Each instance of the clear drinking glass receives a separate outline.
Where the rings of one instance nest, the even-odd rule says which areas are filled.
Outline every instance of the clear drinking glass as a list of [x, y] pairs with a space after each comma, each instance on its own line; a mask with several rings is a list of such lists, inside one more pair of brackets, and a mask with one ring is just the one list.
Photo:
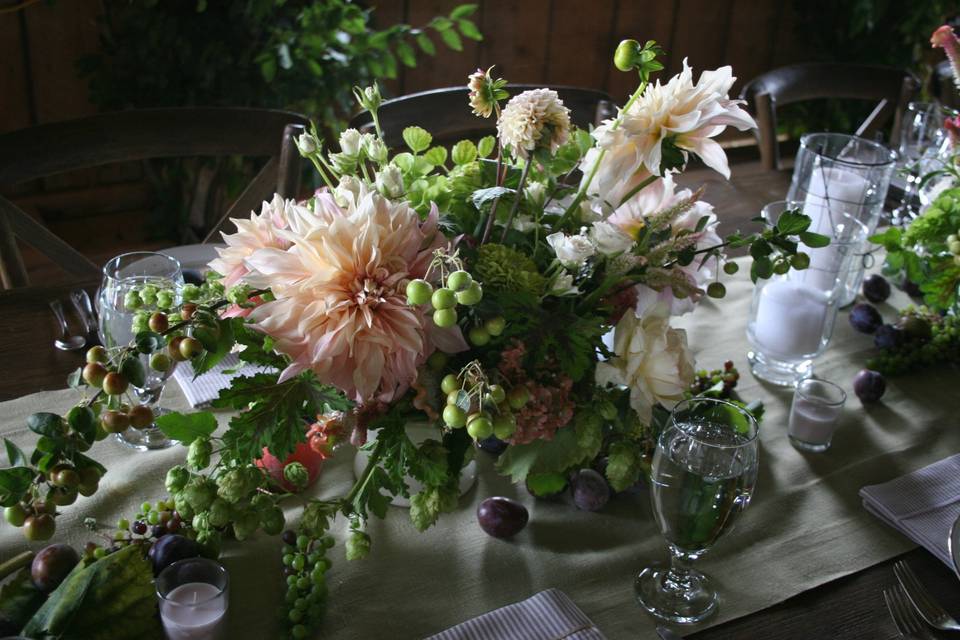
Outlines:
[[752, 414], [733, 404], [722, 400], [698, 397], [681, 402], [674, 409], [659, 439], [651, 470], [651, 493], [655, 519], [669, 547], [671, 558], [670, 566], [656, 565], [646, 568], [637, 576], [634, 587], [638, 603], [656, 617], [676, 623], [697, 623], [708, 617], [717, 610], [717, 594], [706, 577], [692, 568], [694, 562], [712, 548], [722, 535], [732, 529], [738, 515], [748, 506], [756, 484], [758, 463], [758, 426]]
[[936, 102], [910, 102], [906, 108], [902, 122], [899, 149], [900, 157], [899, 168], [905, 175], [903, 194], [899, 206], [891, 212], [892, 224], [906, 224], [920, 214], [915, 202], [922, 172], [920, 168], [921, 159], [933, 150], [937, 150], [947, 136], [944, 127], [944, 109]]
[[[810, 256], [810, 266], [803, 270], [795, 270], [760, 281], [755, 288], [747, 330], [747, 335], [751, 350], [747, 355], [753, 373], [756, 377], [781, 386], [793, 386], [797, 381], [810, 377], [813, 370], [812, 361], [825, 350], [829, 343], [840, 302], [846, 293], [847, 275], [857, 260], [867, 232], [865, 225], [848, 214], [836, 213], [811, 226], [811, 230], [830, 236], [831, 244], [821, 248], [799, 247]], [[802, 203], [790, 201], [778, 201], [766, 205], [760, 215], [773, 225], [784, 211], [801, 207]]]
[[[125, 305], [126, 294], [133, 289], [151, 285], [158, 290], [168, 290], [173, 292], [175, 305], [178, 301], [184, 282], [179, 262], [174, 258], [163, 254], [151, 252], [132, 252], [115, 257], [105, 264], [99, 298], [100, 337], [104, 346], [109, 349], [128, 345], [134, 339], [133, 322], [136, 314], [151, 311], [148, 305], [129, 310]], [[143, 387], [130, 387], [137, 402], [150, 407], [156, 416], [164, 412], [158, 405], [165, 383], [175, 368], [175, 362], [164, 372], [159, 372], [149, 367], [149, 355], [139, 355], [147, 375]], [[128, 446], [142, 450], [165, 448], [177, 443], [166, 437], [155, 425], [144, 429], [131, 428], [117, 435], [118, 440]]]
[[801, 450], [815, 452], [823, 452], [829, 448], [846, 399], [846, 393], [841, 387], [829, 381], [812, 378], [799, 382], [795, 390], [789, 418], [788, 434], [792, 445]]
[[[827, 234], [837, 216], [846, 215], [866, 225], [868, 236], [875, 231], [882, 213], [896, 159], [897, 153], [876, 142], [848, 135], [829, 133], [804, 134], [801, 141], [787, 200], [803, 201], [803, 212], [812, 219], [811, 231]], [[844, 296], [839, 303], [841, 307], [853, 302], [870, 259], [865, 238], [861, 250], [862, 260], [848, 272]]]
[[216, 640], [224, 637], [229, 600], [229, 575], [224, 567], [215, 561], [204, 558], [190, 558], [175, 562], [164, 569], [156, 579], [156, 589], [162, 623], [168, 640]]

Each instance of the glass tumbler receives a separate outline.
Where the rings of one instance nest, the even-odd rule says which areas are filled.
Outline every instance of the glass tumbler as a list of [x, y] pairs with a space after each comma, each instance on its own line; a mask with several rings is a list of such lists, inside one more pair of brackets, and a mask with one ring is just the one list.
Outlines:
[[[867, 237], [875, 231], [880, 219], [898, 154], [879, 143], [853, 136], [831, 133], [813, 133], [802, 136], [787, 200], [803, 202], [803, 212], [813, 220], [810, 230], [830, 236], [839, 216], [846, 215], [864, 224], [867, 229]], [[852, 303], [855, 298], [870, 258], [865, 237], [860, 248], [861, 260], [848, 272], [840, 307]]]
[[846, 399], [846, 393], [841, 387], [829, 381], [811, 378], [798, 383], [795, 390], [788, 423], [788, 436], [794, 447], [803, 451], [822, 452], [829, 449]]
[[[174, 258], [163, 254], [151, 252], [133, 252], [120, 255], [110, 260], [103, 269], [103, 279], [98, 299], [100, 323], [99, 327], [101, 341], [111, 354], [121, 347], [129, 345], [135, 336], [133, 326], [137, 314], [147, 314], [157, 310], [153, 295], [133, 308], [127, 308], [127, 294], [133, 290], [143, 290], [146, 286], [158, 291], [168, 291], [177, 305], [184, 282], [179, 262]], [[150, 367], [148, 355], [139, 354], [139, 358], [146, 374], [142, 387], [131, 384], [132, 395], [135, 401], [150, 408], [156, 416], [165, 412], [158, 405], [165, 383], [174, 370], [176, 363], [172, 362], [166, 371], [160, 372]], [[160, 449], [176, 444], [154, 425], [143, 429], [130, 428], [116, 436], [125, 445], [141, 450]]]
[[204, 558], [189, 558], [172, 563], [160, 572], [155, 582], [161, 620], [167, 640], [218, 640], [224, 638], [229, 600], [229, 575], [224, 567], [215, 561]]

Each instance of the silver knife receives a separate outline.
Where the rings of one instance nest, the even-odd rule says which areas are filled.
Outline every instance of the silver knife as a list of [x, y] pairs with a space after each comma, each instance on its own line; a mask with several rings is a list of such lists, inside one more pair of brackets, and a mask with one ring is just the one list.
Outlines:
[[684, 640], [681, 636], [669, 629], [663, 626], [658, 626], [656, 630], [659, 636], [663, 640]]

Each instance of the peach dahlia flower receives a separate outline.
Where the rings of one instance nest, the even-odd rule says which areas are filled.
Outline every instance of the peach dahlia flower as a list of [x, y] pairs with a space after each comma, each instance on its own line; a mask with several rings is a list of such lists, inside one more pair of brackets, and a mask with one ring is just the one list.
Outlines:
[[288, 211], [298, 206], [293, 200], [285, 200], [276, 193], [271, 202], [264, 201], [259, 215], [254, 213], [248, 220], [240, 219], [232, 219], [238, 230], [233, 234], [221, 233], [227, 246], [223, 248], [217, 248], [219, 257], [208, 264], [209, 268], [223, 276], [223, 284], [228, 287], [237, 284], [249, 270], [245, 263], [246, 259], [256, 251], [263, 248], [287, 249], [291, 242], [278, 236], [277, 232], [287, 226]]
[[424, 223], [407, 203], [393, 203], [363, 184], [358, 192], [341, 207], [329, 192], [318, 193], [312, 210], [300, 207], [290, 210], [287, 228], [276, 232], [291, 245], [286, 249], [266, 247], [253, 252], [244, 262], [250, 270], [243, 280], [251, 286], [270, 289], [277, 300], [260, 305], [249, 315], [254, 327], [273, 337], [276, 349], [293, 360], [280, 376], [282, 382], [310, 368], [321, 382], [335, 386], [357, 402], [389, 401], [406, 391], [417, 376], [417, 366], [437, 347], [449, 352], [467, 348], [458, 330], [439, 330], [421, 310], [406, 304], [405, 286], [410, 279], [424, 276], [434, 250], [447, 241], [437, 230], [436, 207]]

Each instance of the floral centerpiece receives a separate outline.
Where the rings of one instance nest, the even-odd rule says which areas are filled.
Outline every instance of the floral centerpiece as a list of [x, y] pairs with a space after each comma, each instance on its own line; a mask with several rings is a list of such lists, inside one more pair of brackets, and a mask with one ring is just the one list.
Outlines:
[[[144, 508], [120, 535], [120, 544], [147, 544], [151, 535], [186, 531], [207, 553], [216, 554], [225, 535], [242, 540], [260, 530], [275, 535], [285, 528], [278, 482], [301, 488], [309, 475], [301, 463], [291, 462], [274, 478], [254, 462], [268, 453], [282, 461], [304, 442], [326, 457], [345, 441], [366, 450], [370, 461], [348, 494], [332, 500], [308, 500], [296, 530], [283, 533], [291, 635], [302, 638], [321, 614], [331, 519], [348, 518], [347, 558], [364, 557], [371, 542], [363, 527], [370, 514], [384, 516], [391, 494], [410, 497], [412, 521], [422, 530], [457, 505], [459, 472], [480, 444], [505, 448], [496, 468], [540, 494], [558, 490], [569, 473], [603, 455], [609, 484], [620, 490], [637, 482], [664, 415], [700, 381], [683, 331], [670, 326], [672, 317], [692, 310], [704, 296], [723, 297], [721, 277], [738, 271], [723, 253], [729, 247], [750, 247], [753, 280], [808, 263], [797, 242], [820, 247], [826, 239], [805, 230], [810, 221], [796, 212], [752, 235], [718, 235], [718, 213], [704, 198], [704, 189], [679, 188], [676, 179], [694, 157], [724, 176], [731, 172], [717, 137], [728, 125], [745, 130], [755, 125], [740, 102], [727, 97], [734, 80], [729, 66], [695, 76], [689, 65], [664, 84], [649, 77], [661, 68], [658, 45], [628, 40], [618, 47], [615, 62], [620, 70], [639, 73], [639, 86], [616, 116], [590, 131], [575, 128], [557, 92], [544, 88], [509, 96], [507, 82], [482, 69], [469, 76], [469, 105], [478, 118], [495, 118], [497, 135], [438, 147], [420, 126], [404, 129], [405, 150], [386, 148], [377, 115], [381, 100], [376, 86], [355, 92], [372, 117], [377, 133], [342, 132], [337, 151], [326, 152], [315, 130], [297, 140], [301, 154], [312, 162], [324, 186], [304, 202], [275, 198], [228, 235], [205, 285], [184, 287], [179, 309], [143, 317], [134, 343], [114, 350], [92, 349], [88, 365], [71, 380], [86, 398], [65, 416], [43, 413], [31, 416], [30, 427], [43, 437], [30, 457], [8, 442], [12, 468], [3, 470], [0, 496], [11, 520], [36, 540], [53, 535], [56, 506], [93, 492], [104, 469], [84, 452], [97, 440], [130, 424], [124, 391], [144, 375], [138, 353], [152, 353], [157, 368], [188, 357], [200, 375], [232, 351], [273, 371], [236, 379], [214, 405], [237, 410], [220, 436], [213, 413], [169, 414], [156, 420], [166, 434], [189, 447], [185, 463], [168, 471], [169, 498]], [[426, 420], [434, 426], [434, 436], [416, 445], [406, 434], [407, 422]], [[408, 476], [424, 487], [411, 497]]]

